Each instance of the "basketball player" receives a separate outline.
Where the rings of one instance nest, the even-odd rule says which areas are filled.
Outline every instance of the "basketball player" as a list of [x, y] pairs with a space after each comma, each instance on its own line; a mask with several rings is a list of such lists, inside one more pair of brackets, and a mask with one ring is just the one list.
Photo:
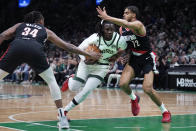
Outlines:
[[8, 48], [2, 56], [1, 55], [0, 62], [0, 79], [2, 79], [8, 75], [8, 74], [13, 72], [16, 67], [24, 62], [29, 64], [45, 81], [48, 85], [49, 86], [52, 97], [54, 99], [56, 106], [58, 109], [58, 113], [60, 117], [59, 122], [58, 124], [60, 128], [69, 128], [69, 124], [66, 117], [62, 112], [63, 108], [60, 89], [59, 88], [56, 81], [52, 70], [46, 60], [46, 58], [43, 49], [45, 40], [47, 39], [58, 46], [70, 52], [75, 53], [76, 53], [97, 59], [97, 57], [95, 57], [96, 53], [91, 53], [93, 57], [89, 54], [83, 51], [71, 44], [65, 42], [61, 39], [54, 33], [50, 30], [44, 27], [44, 19], [43, 15], [39, 12], [35, 11], [33, 11], [24, 16], [24, 23], [19, 23], [13, 26], [2, 33], [0, 35], [0, 44], [5, 40], [9, 39], [13, 37], [14, 37], [14, 40], [13, 40]]
[[80, 48], [84, 50], [89, 46], [89, 45], [94, 44], [99, 48], [101, 52], [101, 56], [97, 63], [91, 64], [86, 64], [89, 62], [83, 57], [81, 57], [81, 60], [79, 64], [77, 72], [74, 77], [70, 77], [69, 79], [65, 81], [62, 88], [60, 89], [65, 92], [68, 88], [72, 91], [77, 91], [81, 89], [82, 89], [73, 99], [64, 109], [65, 109], [65, 114], [71, 110], [73, 108], [79, 104], [86, 99], [86, 98], [91, 92], [93, 90], [98, 87], [104, 79], [104, 78], [109, 71], [110, 65], [109, 66], [110, 61], [114, 62], [123, 52], [124, 49], [126, 49], [127, 45], [125, 40], [116, 32], [115, 33], [115, 28], [114, 24], [106, 21], [102, 21], [99, 25], [98, 32], [93, 34], [82, 42], [79, 47]]
[[101, 19], [109, 21], [116, 24], [120, 26], [120, 32], [122, 36], [124, 36], [127, 42], [128, 46], [128, 50], [130, 50], [129, 58], [129, 62], [125, 67], [122, 74], [120, 81], [120, 87], [126, 94], [130, 96], [132, 105], [132, 112], [134, 116], [138, 115], [139, 111], [140, 111], [139, 100], [139, 96], [136, 96], [133, 92], [129, 86], [130, 81], [136, 76], [137, 76], [141, 74], [141, 70], [144, 74], [143, 89], [144, 91], [153, 101], [160, 109], [163, 115], [162, 122], [170, 122], [171, 120], [171, 116], [170, 112], [166, 109], [160, 98], [156, 92], [153, 88], [153, 83], [154, 75], [153, 71], [156, 70], [155, 59], [155, 54], [153, 53], [148, 40], [146, 32], [146, 29], [142, 22], [137, 19], [139, 16], [139, 9], [135, 6], [129, 6], [125, 8], [123, 18], [125, 19], [120, 19], [107, 15], [105, 8], [101, 9], [100, 7], [96, 8], [98, 13], [99, 13], [98, 17], [102, 18]]

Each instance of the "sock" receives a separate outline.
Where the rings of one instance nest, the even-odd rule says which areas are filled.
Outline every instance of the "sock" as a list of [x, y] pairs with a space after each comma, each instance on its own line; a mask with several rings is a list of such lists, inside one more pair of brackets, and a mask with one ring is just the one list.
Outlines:
[[58, 113], [60, 118], [61, 117], [65, 116], [64, 111], [64, 109], [62, 108], [58, 108]]
[[[67, 78], [69, 79], [68, 82], [68, 88], [71, 88], [70, 87], [70, 81], [74, 80], [73, 79], [72, 77]], [[69, 90], [70, 90], [71, 89], [69, 89]]]
[[162, 103], [160, 107], [159, 107], [161, 111], [161, 113], [165, 113], [163, 112], [168, 111], [165, 107], [166, 106]]
[[133, 91], [132, 92], [129, 96], [131, 99], [131, 100], [135, 100], [136, 98], [136, 96]]

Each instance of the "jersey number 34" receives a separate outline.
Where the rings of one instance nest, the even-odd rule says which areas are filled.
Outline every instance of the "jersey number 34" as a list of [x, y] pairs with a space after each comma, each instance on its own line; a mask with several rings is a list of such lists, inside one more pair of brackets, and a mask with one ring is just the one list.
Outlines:
[[27, 27], [25, 29], [24, 27], [24, 32], [22, 32], [22, 35], [26, 36], [30, 35], [35, 38], [37, 36], [38, 30], [37, 29], [33, 29], [33, 31], [31, 28]]

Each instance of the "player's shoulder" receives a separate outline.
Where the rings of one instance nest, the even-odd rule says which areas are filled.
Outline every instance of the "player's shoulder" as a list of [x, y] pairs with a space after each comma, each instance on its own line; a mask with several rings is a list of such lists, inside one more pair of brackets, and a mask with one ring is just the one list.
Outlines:
[[17, 28], [23, 24], [24, 23], [16, 23], [13, 27]]
[[91, 41], [98, 41], [99, 37], [97, 33], [93, 33], [95, 34], [90, 35], [87, 39]]
[[89, 36], [89, 38], [98, 39], [99, 37], [97, 33], [93, 33], [93, 34]]

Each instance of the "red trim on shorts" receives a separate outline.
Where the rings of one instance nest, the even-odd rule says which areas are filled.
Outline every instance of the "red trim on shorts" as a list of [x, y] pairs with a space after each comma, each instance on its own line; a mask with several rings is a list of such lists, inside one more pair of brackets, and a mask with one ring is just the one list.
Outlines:
[[155, 64], [157, 60], [156, 61], [157, 57], [157, 54], [156, 53], [152, 51], [152, 52], [155, 56]]
[[0, 58], [0, 62], [2, 60], [7, 53], [9, 49], [10, 45], [9, 45], [7, 49], [4, 53]]
[[132, 51], [137, 53], [144, 54], [148, 51], [137, 50], [133, 48], [131, 48]]

